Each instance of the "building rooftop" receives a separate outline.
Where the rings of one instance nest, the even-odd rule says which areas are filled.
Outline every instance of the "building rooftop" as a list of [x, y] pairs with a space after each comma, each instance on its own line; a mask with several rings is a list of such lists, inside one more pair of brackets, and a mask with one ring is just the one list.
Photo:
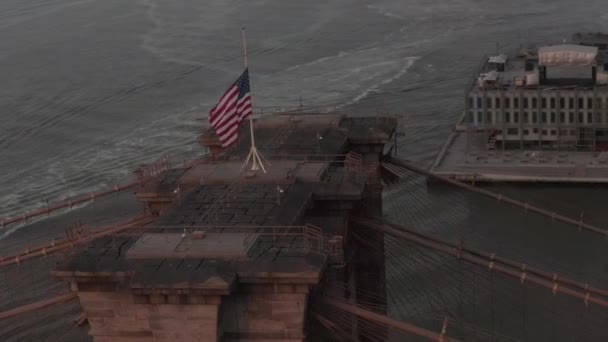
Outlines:
[[523, 49], [512, 54], [499, 54], [487, 57], [477, 76], [473, 89], [494, 89], [560, 87], [588, 87], [608, 85], [608, 35], [598, 34], [575, 34], [570, 43], [545, 46], [529, 49]]
[[[389, 116], [377, 117], [352, 117], [336, 114], [328, 113], [300, 113], [296, 114], [267, 116], [254, 120], [256, 145], [263, 154], [268, 158], [275, 156], [283, 158], [292, 155], [296, 157], [319, 154], [323, 155], [340, 153], [345, 150], [350, 142], [388, 142], [393, 134], [397, 124], [397, 119]], [[241, 127], [239, 134], [239, 141], [236, 147], [227, 151], [222, 151], [225, 157], [240, 160], [249, 151], [250, 141], [248, 122]], [[200, 137], [201, 143], [212, 148], [220, 145], [215, 133], [212, 129], [208, 129]]]
[[572, 38], [572, 42], [575, 44], [594, 46], [598, 47], [600, 49], [605, 50], [608, 46], [608, 34], [598, 33], [575, 33]]
[[598, 53], [598, 48], [596, 47], [570, 44], [564, 44], [562, 45], [545, 46], [538, 48], [538, 58], [539, 62], [538, 65], [543, 66], [588, 66], [595, 65]]
[[[322, 273], [326, 259], [324, 255], [303, 245], [299, 248], [273, 248], [272, 238], [259, 238], [238, 253], [239, 258], [212, 255], [220, 251], [219, 247], [212, 247], [212, 242], [222, 239], [226, 241], [222, 246], [232, 243], [244, 238], [243, 234], [226, 233], [211, 238], [205, 252], [201, 242], [198, 253], [176, 255], [172, 249], [187, 240], [179, 235], [156, 234], [160, 236], [143, 235], [147, 239], [143, 242], [130, 236], [115, 236], [96, 240], [75, 258], [61, 264], [52, 272], [56, 276], [69, 279], [77, 277], [81, 280], [86, 277], [97, 280], [118, 281], [129, 278], [129, 287], [143, 291], [178, 291], [183, 294], [187, 291], [197, 291], [229, 294], [237, 279], [272, 278], [279, 279], [296, 275], [304, 282], [316, 283]], [[159, 243], [165, 238], [174, 242], [165, 246]], [[153, 251], [154, 246], [163, 248], [159, 251]], [[151, 246], [143, 247], [141, 245], [149, 242]], [[132, 255], [145, 252], [149, 255]], [[231, 252], [236, 252], [234, 247]]]
[[317, 187], [313, 184], [285, 184], [280, 186], [278, 191], [276, 184], [256, 184], [236, 183], [229, 185], [203, 185], [180, 198], [181, 204], [177, 204], [158, 219], [158, 225], [191, 226], [208, 224], [235, 225], [293, 225], [300, 219], [303, 212], [311, 202], [313, 190]]
[[260, 277], [277, 279], [288, 277], [312, 284], [318, 281], [326, 260], [323, 250], [324, 229], [309, 224], [306, 219], [307, 212], [316, 202], [340, 200], [347, 202], [361, 200], [367, 181], [358, 153], [349, 152], [352, 144], [382, 145], [389, 143], [396, 127], [396, 120], [392, 118], [351, 118], [330, 114], [295, 114], [258, 119], [255, 123], [256, 145], [266, 159], [267, 173], [243, 170], [243, 162], [250, 145], [248, 124], [241, 126], [239, 144], [228, 151], [214, 150], [219, 142], [211, 129], [201, 136], [201, 142], [212, 150], [212, 157], [178, 169], [153, 168], [154, 178], [147, 181], [137, 195], [144, 202], [165, 203], [157, 212], [161, 215], [151, 224], [114, 237], [97, 240], [76, 256], [58, 266], [55, 275], [68, 278], [105, 277], [110, 279], [126, 277], [132, 289], [192, 289], [229, 292], [235, 281]]
[[126, 256], [127, 260], [138, 259], [163, 258], [181, 258], [185, 259], [198, 258], [233, 259], [247, 259], [249, 251], [257, 241], [259, 236], [256, 232], [246, 233], [232, 233], [228, 234], [208, 233], [204, 230], [200, 230], [191, 234], [177, 233], [144, 233], [127, 252]]
[[324, 267], [325, 259], [320, 238], [323, 234], [320, 228], [308, 227], [302, 223], [305, 212], [311, 204], [315, 184], [297, 183], [280, 185], [280, 194], [275, 184], [250, 184], [237, 182], [223, 185], [202, 185], [186, 193], [151, 225], [140, 227], [127, 233], [96, 241], [76, 257], [58, 266], [54, 274], [63, 278], [80, 277], [107, 278], [128, 277], [131, 289], [195, 289], [199, 291], [224, 291], [228, 293], [237, 279], [256, 277], [270, 278], [296, 276], [305, 282], [316, 283]]

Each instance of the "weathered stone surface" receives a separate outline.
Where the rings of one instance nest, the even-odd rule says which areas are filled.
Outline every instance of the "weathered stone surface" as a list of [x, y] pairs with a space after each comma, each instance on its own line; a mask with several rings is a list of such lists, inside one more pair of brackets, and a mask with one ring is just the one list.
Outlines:
[[182, 304], [180, 296], [151, 295], [150, 298], [156, 298], [149, 302], [179, 302], [180, 304], [136, 304], [135, 297], [146, 297], [144, 296], [134, 296], [128, 293], [88, 292], [79, 293], [81, 303], [87, 315], [91, 328], [89, 333], [97, 341], [173, 341], [217, 341], [217, 322], [220, 300], [220, 296], [212, 296], [208, 300], [202, 296], [196, 296], [193, 302], [207, 303], [212, 302], [216, 304], [202, 304], [188, 305]]
[[223, 327], [227, 336], [240, 336], [248, 334], [262, 333], [271, 334], [275, 336], [301, 336], [303, 331], [307, 298], [307, 294], [293, 293], [277, 293], [249, 292], [246, 294], [236, 294], [227, 299], [224, 303], [223, 310]]
[[[241, 176], [242, 154], [249, 150], [246, 129], [239, 146], [227, 154], [229, 158], [196, 164], [179, 175], [166, 173], [157, 183], [151, 182], [139, 195], [144, 202], [165, 209], [146, 233], [148, 239], [129, 236], [115, 236], [103, 243], [94, 241], [84, 253], [59, 266], [57, 275], [75, 283], [95, 341], [217, 341], [304, 341], [304, 328], [309, 288], [319, 283], [327, 265], [326, 245], [322, 237], [329, 232], [333, 235], [345, 235], [348, 230], [348, 215], [365, 197], [369, 184], [369, 177], [364, 170], [378, 161], [384, 144], [389, 141], [395, 127], [394, 119], [346, 118], [334, 115], [298, 115], [293, 117], [268, 119], [281, 121], [269, 126], [257, 125], [260, 146], [271, 146], [263, 151], [273, 164], [268, 173]], [[351, 151], [364, 152], [357, 167], [340, 159]], [[310, 225], [314, 216], [320, 217], [322, 230]], [[150, 239], [151, 234], [163, 235], [164, 239]], [[165, 251], [172, 240], [171, 253]], [[205, 245], [204, 254], [196, 248]], [[202, 236], [189, 237], [198, 231]]]

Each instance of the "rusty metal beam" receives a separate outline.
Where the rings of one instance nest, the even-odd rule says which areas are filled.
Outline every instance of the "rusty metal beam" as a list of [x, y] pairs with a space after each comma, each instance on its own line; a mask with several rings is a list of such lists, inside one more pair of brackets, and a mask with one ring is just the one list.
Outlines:
[[453, 242], [409, 229], [403, 226], [384, 221], [384, 224], [396, 229], [405, 231], [407, 232], [421, 237], [453, 248], [468, 254], [484, 258], [521, 270], [524, 278], [528, 274], [537, 275], [544, 278], [556, 281], [559, 281], [560, 284], [570, 286], [586, 292], [594, 293], [601, 296], [608, 298], [608, 291], [593, 287], [588, 284], [559, 276], [556, 272], [549, 272], [532, 267], [529, 267], [527, 263], [523, 262], [519, 262], [506, 258], [498, 256], [494, 253], [492, 253], [473, 248], [465, 247], [461, 244]]
[[68, 302], [77, 298], [77, 293], [73, 292], [68, 293], [51, 298], [28, 304], [15, 308], [6, 311], [0, 312], [0, 320], [7, 319], [19, 315], [35, 311], [51, 306]]
[[313, 313], [313, 315], [318, 322], [322, 325], [335, 336], [343, 340], [344, 341], [350, 340], [351, 336], [349, 336], [347, 332], [344, 331], [335, 324], [327, 319], [316, 313]]
[[[506, 264], [497, 259], [493, 253], [482, 253], [470, 253], [461, 247], [456, 247], [439, 242], [437, 238], [429, 238], [428, 236], [418, 233], [414, 234], [409, 232], [401, 226], [397, 229], [386, 225], [381, 221], [374, 221], [357, 219], [359, 223], [371, 228], [380, 230], [397, 238], [402, 238], [415, 243], [419, 245], [445, 253], [479, 266], [486, 267], [490, 270], [518, 279], [522, 284], [526, 281], [542, 286], [549, 289], [555, 294], [560, 292], [583, 300], [586, 306], [590, 302], [604, 307], [608, 307], [608, 300], [599, 297], [598, 293], [605, 293], [605, 290], [593, 289], [597, 293], [593, 296], [589, 286], [585, 284], [571, 280], [564, 280], [554, 275], [550, 277], [543, 276], [550, 273], [536, 270], [536, 273], [530, 273], [525, 269], [511, 266], [510, 263]], [[502, 257], [501, 260], [507, 260]]]
[[30, 249], [30, 247], [20, 254], [4, 257], [0, 257], [0, 267], [14, 264], [18, 264], [22, 262], [33, 258], [46, 256], [61, 250], [72, 248], [98, 238], [108, 235], [119, 233], [134, 227], [139, 227], [151, 222], [156, 218], [148, 215], [142, 215], [125, 222], [102, 228], [91, 233], [72, 240], [65, 240], [55, 243]]
[[25, 223], [30, 219], [46, 215], [58, 210], [66, 209], [70, 209], [74, 206], [96, 200], [102, 197], [129, 189], [141, 184], [141, 182], [134, 182], [122, 185], [117, 185], [113, 188], [109, 190], [101, 192], [87, 194], [59, 203], [48, 206], [42, 209], [37, 210], [25, 213], [17, 217], [5, 219], [0, 219], [0, 230], [10, 225], [20, 223]]
[[323, 302], [328, 305], [340, 310], [347, 312], [356, 316], [390, 328], [392, 328], [405, 333], [412, 334], [434, 341], [451, 342], [460, 342], [459, 340], [446, 336], [445, 333], [446, 324], [445, 323], [441, 333], [437, 333], [417, 326], [412, 324], [396, 320], [380, 314], [364, 309], [352, 304], [334, 299], [324, 297]]
[[24, 213], [17, 217], [0, 219], [0, 229], [6, 228], [9, 225], [21, 223], [26, 223], [30, 219], [46, 215], [58, 210], [66, 209], [70, 209], [74, 206], [92, 201], [113, 194], [127, 190], [143, 184], [149, 180], [159, 175], [163, 171], [171, 169], [188, 169], [203, 161], [198, 159], [188, 160], [178, 163], [174, 162], [172, 156], [163, 156], [161, 160], [149, 165], [144, 165], [144, 167], [155, 167], [156, 164], [162, 165], [163, 168], [156, 170], [160, 172], [151, 174], [136, 181], [122, 185], [118, 184], [111, 189], [104, 191], [84, 194], [59, 203], [48, 205], [44, 208]]
[[403, 170], [409, 170], [419, 174], [434, 178], [451, 185], [495, 199], [501, 202], [507, 203], [525, 210], [539, 214], [560, 222], [572, 225], [603, 236], [608, 238], [608, 230], [586, 223], [581, 220], [577, 220], [563, 215], [558, 214], [552, 211], [545, 209], [514, 199], [510, 197], [477, 187], [443, 176], [434, 174], [410, 164], [398, 158], [392, 157], [390, 163], [382, 163], [382, 167], [399, 176], [405, 176]]

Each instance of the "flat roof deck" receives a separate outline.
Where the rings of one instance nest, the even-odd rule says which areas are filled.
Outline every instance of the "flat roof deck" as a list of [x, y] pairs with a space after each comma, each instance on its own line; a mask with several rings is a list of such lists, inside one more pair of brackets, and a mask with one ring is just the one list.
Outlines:
[[[326, 200], [338, 199], [357, 200], [361, 198], [365, 184], [364, 179], [345, 170], [343, 166], [331, 166], [326, 163], [312, 162], [308, 165], [293, 161], [271, 161], [276, 167], [276, 172], [265, 174], [255, 181], [240, 177], [231, 172], [222, 172], [235, 166], [232, 162], [206, 165], [190, 170], [191, 183], [199, 183], [193, 189], [179, 193], [172, 206], [151, 224], [125, 233], [97, 240], [76, 256], [59, 265], [52, 274], [62, 278], [81, 281], [88, 279], [128, 279], [129, 286], [135, 291], [197, 291], [229, 294], [235, 282], [262, 281], [317, 284], [324, 269], [327, 258], [322, 249], [323, 232], [319, 228], [305, 226], [305, 215], [315, 199]], [[293, 176], [291, 181], [287, 182], [286, 172]]]
[[191, 234], [186, 234], [178, 232], [174, 233], [144, 233], [129, 250], [126, 254], [127, 259], [173, 258], [181, 258], [185, 259], [196, 258], [241, 259], [247, 259], [250, 248], [257, 242], [259, 235], [254, 232], [248, 233], [210, 234], [203, 230], [199, 231]]
[[207, 185], [199, 187], [179, 199], [180, 203], [157, 219], [157, 225], [179, 226], [212, 225], [294, 225], [301, 219], [304, 212], [312, 200], [312, 192], [317, 187], [313, 184], [287, 184], [279, 186], [282, 192], [277, 191], [277, 184], [244, 184], [237, 183], [228, 185]]
[[[349, 142], [373, 144], [375, 143], [388, 144], [397, 126], [397, 118], [388, 116], [379, 117], [351, 117], [338, 114], [319, 114], [298, 113], [294, 114], [267, 116], [254, 120], [256, 146], [267, 157], [275, 155], [284, 155], [340, 154], [345, 152]], [[240, 128], [238, 145], [225, 153], [229, 157], [237, 157], [242, 161], [249, 150], [250, 144], [250, 131], [247, 123]], [[200, 139], [205, 146], [216, 146], [220, 145], [214, 130], [210, 128], [203, 132]]]
[[[88, 279], [98, 281], [115, 281], [129, 278], [129, 286], [135, 290], [155, 292], [160, 289], [171, 292], [198, 291], [220, 294], [228, 294], [236, 282], [251, 281], [257, 279], [272, 279], [279, 282], [283, 279], [295, 282], [314, 284], [318, 282], [326, 262], [326, 256], [313, 250], [302, 248], [282, 249], [272, 248], [274, 241], [270, 238], [258, 238], [245, 252], [246, 257], [236, 258], [221, 258], [204, 254], [182, 257], [169, 254], [153, 256], [146, 258], [131, 258], [127, 256], [136, 246], [138, 239], [132, 236], [115, 236], [96, 240], [75, 258], [58, 265], [52, 274], [61, 278], [84, 281]], [[222, 234], [224, 239], [231, 239], [233, 234]], [[242, 234], [237, 234], [236, 239], [242, 238]], [[299, 241], [294, 238], [293, 242]]]
[[608, 154], [597, 152], [550, 151], [544, 150], [486, 150], [482, 144], [471, 143], [467, 144], [467, 132], [456, 131], [451, 133], [443, 148], [437, 157], [431, 170], [433, 174], [441, 175], [464, 181], [521, 182], [587, 183], [608, 183]]
[[215, 163], [205, 163], [196, 165], [182, 176], [178, 183], [185, 185], [217, 185], [230, 184], [239, 181], [245, 182], [248, 184], [261, 184], [276, 183], [278, 184], [291, 183], [298, 181], [311, 182], [319, 182], [329, 166], [329, 162], [316, 161], [280, 160], [271, 160], [267, 167], [267, 173], [261, 172], [247, 174], [243, 174], [243, 161], [230, 161]]
[[[319, 281], [327, 260], [322, 248], [323, 231], [316, 227], [305, 226], [304, 218], [316, 192], [324, 199], [337, 198], [341, 195], [348, 199], [360, 199], [365, 184], [347, 175], [342, 168], [331, 168], [325, 177], [315, 179], [310, 183], [281, 184], [278, 189], [275, 182], [257, 184], [234, 182], [223, 185], [201, 185], [183, 195], [172, 208], [161, 215], [154, 223], [125, 233], [96, 240], [77, 256], [59, 264], [53, 274], [58, 277], [81, 281], [89, 279], [103, 280], [128, 279], [129, 286], [135, 291], [153, 292], [159, 289], [170, 291], [197, 291], [228, 294], [236, 282], [263, 281], [315, 284]], [[313, 168], [315, 175], [318, 168]]]
[[[256, 144], [268, 160], [268, 173], [243, 171], [242, 164], [250, 146], [248, 126], [242, 126], [238, 145], [227, 152], [197, 163], [186, 169], [160, 171], [138, 194], [140, 198], [165, 201], [167, 206], [152, 224], [125, 233], [97, 240], [80, 253], [57, 266], [56, 276], [82, 280], [88, 277], [128, 277], [131, 288], [191, 288], [228, 291], [236, 279], [264, 278], [276, 281], [286, 277], [288, 282], [317, 283], [328, 257], [323, 254], [323, 230], [306, 224], [305, 214], [315, 201], [356, 201], [362, 198], [367, 178], [363, 169], [345, 165], [349, 144], [387, 144], [395, 131], [396, 119], [388, 117], [346, 117], [339, 115], [315, 115], [297, 114], [256, 119]], [[212, 149], [219, 143], [213, 131], [209, 130], [201, 135], [201, 142]]]

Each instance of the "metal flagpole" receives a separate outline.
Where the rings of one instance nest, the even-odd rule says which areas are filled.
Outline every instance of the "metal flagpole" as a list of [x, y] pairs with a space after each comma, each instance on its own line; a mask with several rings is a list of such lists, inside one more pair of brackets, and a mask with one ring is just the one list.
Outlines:
[[[242, 168], [246, 168], [250, 160], [252, 161], [251, 171], [257, 171], [261, 169], [264, 173], [268, 173], [267, 172], [264, 165], [262, 161], [262, 157], [255, 145], [254, 131], [253, 126], [253, 104], [251, 99], [252, 109], [251, 107], [252, 112], [249, 116], [250, 131], [251, 141], [251, 147], [248, 155]], [[242, 39], [243, 47], [244, 63], [245, 69], [248, 69], [248, 63], [246, 41], [245, 29], [243, 26], [242, 31]]]

